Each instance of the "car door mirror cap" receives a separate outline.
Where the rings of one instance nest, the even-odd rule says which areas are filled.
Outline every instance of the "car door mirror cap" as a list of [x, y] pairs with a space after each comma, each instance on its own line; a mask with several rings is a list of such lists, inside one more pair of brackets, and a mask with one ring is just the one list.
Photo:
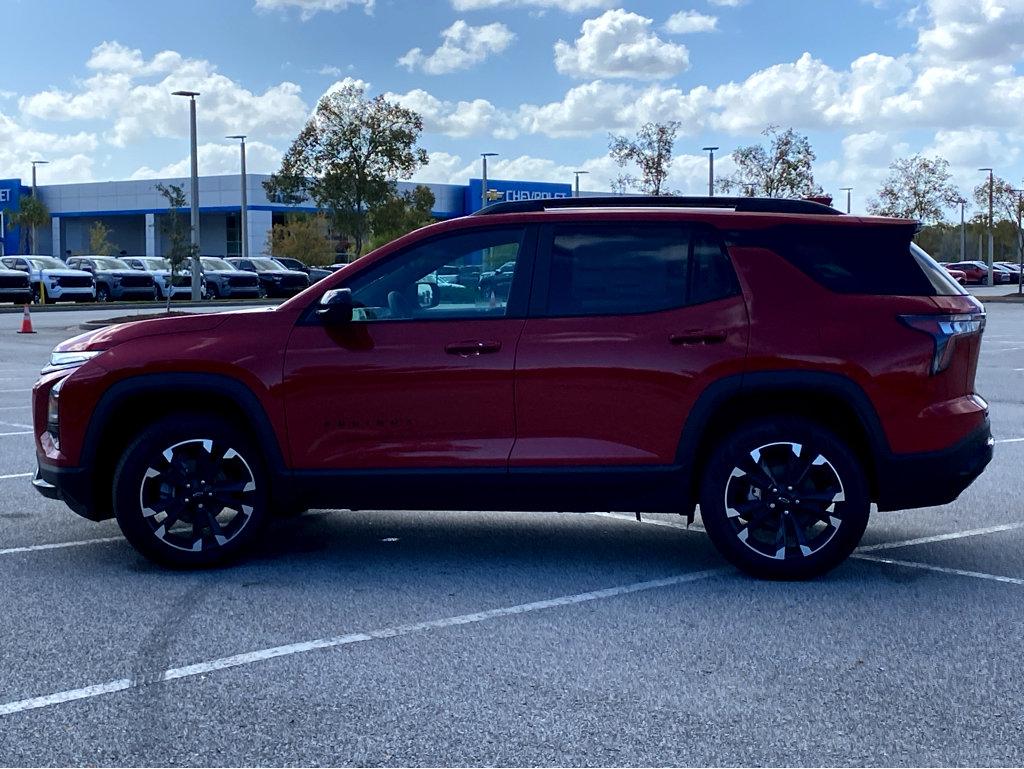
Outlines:
[[315, 312], [316, 317], [326, 324], [331, 325], [338, 325], [350, 323], [353, 317], [353, 299], [351, 289], [347, 288], [332, 289], [325, 293], [320, 300], [320, 305]]

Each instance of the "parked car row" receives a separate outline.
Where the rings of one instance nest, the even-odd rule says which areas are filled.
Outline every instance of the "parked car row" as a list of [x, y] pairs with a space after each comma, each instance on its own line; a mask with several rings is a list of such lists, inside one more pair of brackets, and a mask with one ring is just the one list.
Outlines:
[[[169, 260], [158, 257], [115, 257], [92, 255], [70, 257], [66, 262], [51, 256], [12, 255], [0, 258], [0, 302], [29, 303], [68, 301], [87, 302], [158, 300], [191, 297], [192, 274], [190, 264], [173, 276]], [[299, 260], [258, 257], [249, 259], [209, 257], [200, 257], [202, 297], [207, 299], [230, 298], [290, 297], [330, 274], [329, 270], [307, 266]]]
[[[979, 260], [968, 261], [942, 264], [944, 268], [956, 277], [954, 271], [963, 273], [964, 279], [959, 281], [964, 284], [981, 285], [987, 285], [988, 269], [986, 262]], [[993, 262], [993, 285], [1020, 283], [1021, 272], [1019, 265], [1008, 262]]]

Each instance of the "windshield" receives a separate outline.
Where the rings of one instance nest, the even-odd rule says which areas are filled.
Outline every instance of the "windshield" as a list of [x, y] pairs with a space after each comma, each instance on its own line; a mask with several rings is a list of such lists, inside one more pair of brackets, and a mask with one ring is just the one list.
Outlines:
[[98, 270], [129, 270], [130, 268], [127, 263], [119, 259], [103, 257], [93, 257], [92, 259]]
[[238, 269], [222, 259], [207, 257], [205, 257], [200, 259], [204, 269], [216, 271], [234, 271]]
[[55, 258], [47, 257], [33, 257], [28, 260], [36, 269], [67, 269], [66, 265], [61, 261]]
[[145, 269], [150, 270], [170, 270], [170, 264], [167, 259], [157, 258], [147, 258], [137, 260], [142, 263]]
[[251, 261], [255, 268], [259, 270], [272, 271], [281, 270], [284, 266], [270, 258], [253, 258]]

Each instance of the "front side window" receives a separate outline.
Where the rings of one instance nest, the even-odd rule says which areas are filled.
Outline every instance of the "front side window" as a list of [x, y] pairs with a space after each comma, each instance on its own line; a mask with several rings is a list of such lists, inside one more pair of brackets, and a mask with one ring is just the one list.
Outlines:
[[667, 224], [581, 225], [561, 225], [554, 228], [550, 249], [550, 269], [547, 312], [552, 316], [618, 315], [657, 312], [718, 299], [738, 293], [738, 285], [730, 262], [715, 234], [680, 223]]
[[521, 251], [524, 231], [521, 227], [494, 230], [480, 230], [442, 236], [410, 249], [355, 277], [349, 286], [353, 291], [354, 320], [407, 320], [411, 319], [501, 317], [506, 315], [509, 296]]

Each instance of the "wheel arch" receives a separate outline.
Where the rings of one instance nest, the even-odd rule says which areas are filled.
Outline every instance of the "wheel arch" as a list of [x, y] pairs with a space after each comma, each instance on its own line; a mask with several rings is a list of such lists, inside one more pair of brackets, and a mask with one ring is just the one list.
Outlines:
[[[103, 479], [111, 480], [119, 458], [132, 439], [144, 428], [175, 411], [207, 413], [228, 419], [247, 432], [261, 451], [271, 476], [272, 494], [276, 497], [285, 487], [286, 466], [277, 434], [263, 405], [255, 393], [243, 382], [223, 374], [177, 372], [139, 375], [115, 383], [101, 397], [90, 418], [83, 443], [80, 465], [91, 468], [94, 481], [94, 509], [111, 516], [112, 483], [105, 483]], [[186, 404], [180, 408], [164, 407], [174, 399]], [[202, 406], [196, 405], [200, 397]]]
[[826, 427], [848, 442], [865, 469], [872, 499], [877, 499], [879, 491], [879, 473], [881, 461], [890, 451], [880, 420], [869, 398], [859, 385], [844, 375], [824, 372], [778, 371], [747, 373], [726, 378], [708, 386], [698, 398], [685, 424], [677, 452], [677, 463], [686, 469], [691, 500], [696, 500], [701, 477], [711, 451], [717, 442], [742, 424], [774, 415], [800, 416]]

